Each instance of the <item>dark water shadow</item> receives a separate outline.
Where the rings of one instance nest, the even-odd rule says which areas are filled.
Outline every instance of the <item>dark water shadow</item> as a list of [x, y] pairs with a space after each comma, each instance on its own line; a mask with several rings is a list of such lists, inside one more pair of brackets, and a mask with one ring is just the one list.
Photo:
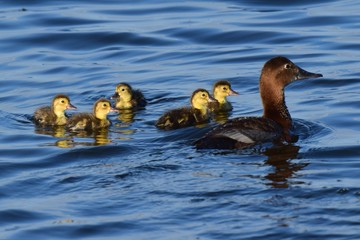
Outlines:
[[[294, 183], [290, 179], [297, 175], [295, 174], [301, 170], [309, 164], [304, 162], [298, 163], [292, 162], [293, 159], [298, 159], [298, 155], [300, 147], [295, 145], [283, 145], [281, 146], [275, 146], [271, 148], [266, 149], [263, 153], [267, 158], [264, 163], [267, 165], [272, 166], [273, 171], [270, 172], [265, 175], [265, 179], [269, 180], [270, 182], [265, 184], [271, 186], [275, 188], [287, 188]], [[303, 184], [303, 182], [296, 182], [298, 184]]]

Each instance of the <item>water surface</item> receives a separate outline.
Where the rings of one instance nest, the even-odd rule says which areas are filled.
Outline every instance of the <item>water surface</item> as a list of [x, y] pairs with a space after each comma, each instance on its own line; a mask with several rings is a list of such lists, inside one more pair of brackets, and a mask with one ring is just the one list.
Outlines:
[[[1, 1], [0, 20], [0, 88], [0, 134], [0, 239], [238, 239], [320, 238], [359, 239], [360, 190], [359, 185], [359, 95], [360, 27], [359, 2], [354, 0], [336, 1], [188, 1], [184, 2], [150, 1], [47, 1]], [[295, 130], [300, 140], [292, 145], [265, 145], [244, 151], [196, 150], [192, 145], [193, 141], [204, 134], [215, 122], [201, 128], [194, 127], [172, 131], [157, 130], [153, 124], [164, 111], [189, 104], [189, 97], [196, 88], [211, 89], [214, 82], [226, 78], [241, 96], [229, 98], [235, 108], [229, 117], [262, 115], [262, 108], [258, 91], [258, 80], [263, 63], [276, 55], [284, 55], [306, 70], [324, 74], [323, 78], [297, 82], [287, 87], [286, 98], [290, 113], [295, 120]], [[113, 124], [108, 131], [91, 136], [73, 136], [60, 128], [55, 131], [36, 128], [30, 119], [36, 107], [49, 104], [54, 94], [67, 93], [80, 111], [91, 111], [93, 103], [100, 97], [111, 97], [117, 83], [125, 81], [142, 90], [149, 103], [147, 107], [132, 114], [110, 115]]]

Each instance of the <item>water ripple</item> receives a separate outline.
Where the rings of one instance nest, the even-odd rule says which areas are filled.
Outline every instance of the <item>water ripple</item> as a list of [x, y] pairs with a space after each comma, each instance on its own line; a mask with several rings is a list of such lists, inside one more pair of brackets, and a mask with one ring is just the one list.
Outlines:
[[[189, 239], [288, 238], [358, 238], [359, 164], [359, 74], [359, 2], [354, 0], [336, 1], [314, 0], [294, 1], [214, 1], [198, 0], [186, 2], [152, 1], [121, 1], [105, 0], [97, 3], [83, 0], [67, 1], [3, 1], [0, 13], [0, 71], [0, 104], [0, 202], [0, 232], [4, 239], [92, 238], [107, 239]], [[191, 143], [219, 123], [213, 121], [206, 125], [162, 132], [153, 125], [165, 110], [189, 105], [190, 94], [197, 88], [211, 89], [218, 79], [228, 79], [241, 96], [229, 98], [234, 108], [230, 116], [262, 116], [262, 106], [257, 85], [264, 61], [277, 55], [285, 55], [306, 70], [324, 74], [323, 78], [296, 82], [287, 87], [285, 92], [288, 108], [294, 120], [294, 133], [300, 137], [294, 144], [267, 144], [243, 151], [197, 151]], [[108, 131], [97, 134], [71, 134], [64, 128], [40, 128], [33, 126], [32, 115], [37, 107], [50, 104], [54, 94], [67, 93], [80, 111], [91, 111], [93, 103], [100, 97], [109, 98], [114, 92], [116, 84], [125, 81], [142, 90], [148, 101], [146, 108], [127, 115], [121, 113], [108, 115], [112, 123]]]

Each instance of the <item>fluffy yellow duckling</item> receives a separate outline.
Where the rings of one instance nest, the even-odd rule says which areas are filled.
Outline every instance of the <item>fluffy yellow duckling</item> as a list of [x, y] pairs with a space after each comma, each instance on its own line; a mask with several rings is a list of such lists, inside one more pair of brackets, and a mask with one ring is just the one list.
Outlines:
[[209, 118], [208, 109], [208, 103], [216, 101], [215, 99], [210, 96], [209, 92], [204, 89], [198, 89], [193, 92], [191, 99], [191, 107], [185, 107], [168, 111], [161, 116], [156, 123], [156, 126], [161, 129], [169, 130], [172, 129], [176, 129], [186, 127], [208, 122]]
[[73, 115], [68, 121], [67, 128], [74, 131], [79, 130], [92, 131], [97, 129], [102, 128], [108, 127], [111, 123], [107, 118], [108, 113], [117, 111], [117, 110], [111, 107], [111, 104], [109, 100], [103, 98], [95, 102], [93, 109], [93, 113], [81, 113]]
[[65, 110], [70, 109], [78, 109], [70, 103], [70, 100], [68, 96], [62, 94], [58, 94], [60, 95], [57, 95], [53, 98], [51, 106], [47, 106], [38, 108], [35, 112], [34, 115], [34, 119], [35, 123], [41, 125], [56, 126], [65, 125], [67, 122], [67, 117], [65, 114]]
[[145, 98], [140, 90], [134, 90], [129, 84], [125, 83], [119, 83], [116, 87], [115, 93], [112, 97], [112, 99], [116, 99], [116, 103], [115, 107], [118, 109], [142, 108], [146, 106], [147, 102]]
[[224, 112], [231, 111], [233, 108], [230, 102], [227, 101], [227, 96], [230, 96], [239, 95], [238, 93], [231, 88], [231, 83], [225, 80], [221, 80], [217, 82], [216, 82], [213, 87], [213, 95], [217, 102], [214, 102], [209, 104], [209, 108], [211, 112]]

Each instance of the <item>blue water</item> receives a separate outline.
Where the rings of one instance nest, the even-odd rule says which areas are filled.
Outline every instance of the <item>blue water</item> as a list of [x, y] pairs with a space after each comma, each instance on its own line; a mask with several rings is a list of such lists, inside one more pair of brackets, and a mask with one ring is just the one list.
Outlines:
[[[0, 218], [0, 239], [285, 239], [312, 239], [317, 238], [360, 239], [360, 148], [359, 144], [360, 32], [360, 2], [355, 0], [329, 1], [318, 0], [286, 1], [135, 1], [44, 1], [1, 1], [0, 20]], [[191, 127], [174, 131], [158, 131], [153, 124], [164, 111], [189, 104], [189, 97], [196, 88], [211, 88], [214, 82], [226, 78], [241, 95], [229, 98], [235, 108], [230, 117], [262, 115], [262, 107], [258, 91], [258, 80], [263, 63], [276, 55], [284, 55], [308, 71], [322, 73], [325, 77], [293, 83], [286, 88], [286, 103], [295, 122], [296, 132], [301, 138], [292, 145], [267, 145], [243, 151], [197, 150], [190, 144], [205, 133], [216, 122], [202, 128]], [[91, 111], [93, 103], [100, 97], [110, 97], [114, 92], [116, 84], [124, 81], [143, 91], [149, 103], [146, 109], [131, 114], [109, 115], [113, 123], [110, 129], [95, 136], [71, 136], [61, 128], [55, 131], [36, 128], [30, 119], [37, 106], [49, 105], [54, 94], [67, 93], [80, 111]]]

